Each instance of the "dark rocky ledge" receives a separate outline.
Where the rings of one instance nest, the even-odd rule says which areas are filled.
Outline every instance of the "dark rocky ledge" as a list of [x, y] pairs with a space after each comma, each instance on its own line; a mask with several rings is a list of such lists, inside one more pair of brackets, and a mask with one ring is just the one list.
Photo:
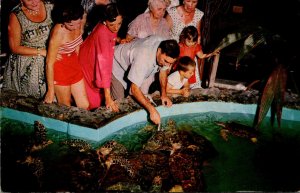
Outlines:
[[[101, 107], [93, 111], [89, 111], [74, 107], [68, 107], [56, 104], [57, 103], [49, 104], [43, 104], [43, 102], [34, 98], [19, 94], [15, 92], [6, 90], [2, 90], [0, 104], [2, 107], [6, 107], [17, 110], [31, 113], [42, 116], [56, 119], [75, 124], [92, 128], [98, 128], [114, 120], [132, 112], [141, 109], [141, 106], [134, 101], [130, 96], [122, 100], [118, 101], [120, 109], [120, 112], [116, 113], [106, 109], [105, 107]], [[187, 98], [181, 96], [172, 98], [173, 104], [203, 101], [213, 101], [232, 102], [244, 104], [257, 104], [259, 97], [259, 91], [255, 90], [239, 90], [218, 88], [203, 89], [197, 89], [193, 90], [191, 95]], [[300, 110], [300, 97], [297, 95], [292, 93], [286, 92], [284, 107]], [[154, 101], [157, 105], [161, 105], [159, 93], [153, 93], [152, 96]]]

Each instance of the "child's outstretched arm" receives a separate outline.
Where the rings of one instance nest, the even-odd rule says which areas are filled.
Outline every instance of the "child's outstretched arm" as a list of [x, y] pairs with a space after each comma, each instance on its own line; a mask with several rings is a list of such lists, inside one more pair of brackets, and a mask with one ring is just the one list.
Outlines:
[[186, 83], [189, 85], [185, 86], [187, 85], [182, 86], [184, 87], [180, 89], [173, 89], [173, 86], [172, 85], [168, 83], [167, 86], [167, 94], [173, 95], [174, 94], [181, 95], [185, 97], [188, 97], [190, 94], [189, 83]]
[[216, 50], [208, 54], [203, 53], [203, 51], [201, 50], [199, 51], [198, 51], [196, 55], [197, 55], [197, 57], [201, 58], [199, 59], [207, 58], [211, 57], [211, 56], [219, 54], [221, 52], [218, 50]]

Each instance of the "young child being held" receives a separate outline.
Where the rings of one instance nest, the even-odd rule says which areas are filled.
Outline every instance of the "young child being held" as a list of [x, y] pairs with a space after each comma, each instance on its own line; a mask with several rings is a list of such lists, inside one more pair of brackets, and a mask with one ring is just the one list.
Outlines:
[[[212, 57], [210, 56], [215, 55], [219, 52], [217, 51], [207, 54], [203, 53], [201, 45], [198, 43], [198, 32], [195, 26], [186, 26], [182, 31], [180, 35], [179, 42], [180, 49], [180, 53], [179, 57], [185, 56], [189, 56], [190, 58], [195, 59], [195, 57], [202, 59]], [[199, 70], [198, 70], [194, 72], [194, 75], [187, 81], [191, 84], [197, 84], [197, 80], [201, 86]], [[172, 69], [176, 70], [177, 66], [177, 65]], [[196, 78], [196, 72], [197, 74], [198, 80]], [[198, 66], [198, 69], [200, 69], [200, 66]], [[192, 89], [192, 85], [191, 86]]]
[[168, 76], [167, 90], [167, 94], [174, 96], [181, 95], [187, 98], [190, 94], [190, 86], [188, 80], [190, 78], [194, 75], [195, 69], [196, 64], [194, 60], [188, 56], [184, 56], [180, 58], [179, 58], [176, 69], [176, 71], [172, 73]]

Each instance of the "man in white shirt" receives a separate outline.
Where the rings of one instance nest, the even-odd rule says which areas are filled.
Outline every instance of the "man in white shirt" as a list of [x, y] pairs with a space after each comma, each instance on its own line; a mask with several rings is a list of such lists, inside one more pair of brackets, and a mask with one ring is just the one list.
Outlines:
[[167, 78], [170, 68], [177, 59], [179, 55], [179, 48], [178, 43], [174, 40], [167, 40], [162, 37], [153, 35], [142, 39], [137, 39], [129, 43], [117, 45], [115, 48], [112, 74], [113, 72], [112, 81], [112, 95], [115, 99], [124, 98], [127, 90], [132, 95], [133, 95], [138, 102], [149, 112], [151, 121], [152, 121], [156, 124], [160, 124], [160, 115], [151, 103], [144, 95], [148, 94], [148, 92], [150, 85], [154, 80], [155, 73], [159, 72], [159, 77], [161, 88], [161, 99], [163, 105], [170, 107], [172, 104], [166, 93]]

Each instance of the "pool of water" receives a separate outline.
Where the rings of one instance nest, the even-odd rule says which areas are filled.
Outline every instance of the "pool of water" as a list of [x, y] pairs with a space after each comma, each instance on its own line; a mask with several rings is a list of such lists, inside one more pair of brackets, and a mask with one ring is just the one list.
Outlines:
[[[220, 135], [220, 127], [215, 124], [215, 121], [227, 122], [228, 121], [235, 121], [245, 125], [251, 126], [254, 118], [254, 114], [240, 113], [223, 113], [211, 111], [211, 112], [177, 115], [163, 118], [163, 127], [170, 118], [176, 122], [178, 129], [188, 130], [192, 130], [201, 135], [206, 137], [214, 146], [219, 154], [204, 166], [204, 174], [208, 192], [240, 191], [296, 191], [300, 190], [300, 129], [300, 121], [282, 120], [282, 124], [280, 130], [276, 125], [272, 129], [268, 116], [263, 122], [259, 130], [260, 132], [257, 143], [253, 143], [248, 139], [230, 136], [227, 142]], [[95, 149], [100, 146], [107, 140], [113, 139], [124, 145], [131, 151], [138, 151], [151, 135], [145, 128], [150, 123], [143, 121], [124, 128], [115, 132], [98, 142], [87, 140]], [[10, 152], [12, 147], [8, 145], [19, 144], [32, 132], [33, 126], [29, 124], [20, 122], [13, 121], [3, 118], [1, 125], [1, 139], [2, 155], [11, 156], [18, 160], [17, 152]], [[59, 142], [70, 138], [77, 138], [66, 133], [49, 129], [47, 133], [48, 138], [54, 141], [41, 155], [50, 162], [60, 165], [66, 164], [62, 158], [68, 155], [67, 149], [59, 144]], [[17, 187], [30, 190], [36, 185], [32, 182], [31, 186], [26, 177], [26, 172], [20, 172], [15, 168], [9, 168], [15, 166], [12, 164], [8, 164], [5, 157], [2, 161], [2, 187], [12, 188]], [[51, 173], [53, 179], [60, 179], [58, 174]], [[7, 173], [20, 173], [17, 176], [9, 177]]]
[[[238, 137], [230, 136], [227, 142], [220, 135], [220, 127], [215, 124], [215, 120], [224, 122], [231, 121], [236, 121], [244, 125], [251, 126], [254, 118], [253, 114], [230, 113], [221, 113], [209, 112], [203, 113], [184, 115], [172, 116], [176, 123], [179, 129], [183, 129], [192, 130], [206, 137], [215, 147], [219, 154], [208, 165], [204, 167], [205, 179], [207, 183], [207, 191], [211, 192], [230, 191], [295, 191], [300, 190], [300, 153], [300, 121], [289, 121], [283, 120], [280, 130], [276, 125], [273, 129], [268, 118], [266, 118], [261, 126], [257, 143], [253, 143], [248, 139]], [[111, 137], [125, 144], [129, 142], [128, 147], [138, 147], [140, 143], [144, 140], [139, 134], [139, 128], [143, 128], [143, 123], [126, 128]], [[168, 119], [164, 117], [164, 122]]]

